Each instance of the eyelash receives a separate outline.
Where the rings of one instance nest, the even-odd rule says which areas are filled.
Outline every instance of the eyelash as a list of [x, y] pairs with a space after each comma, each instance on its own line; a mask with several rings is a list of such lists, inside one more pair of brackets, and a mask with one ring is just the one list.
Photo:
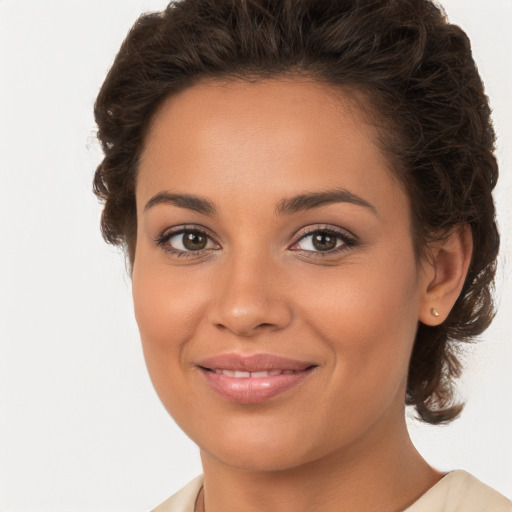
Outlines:
[[336, 229], [332, 227], [328, 227], [314, 226], [316, 227], [307, 228], [291, 246], [295, 246], [295, 245], [316, 233], [320, 233], [330, 235], [338, 239], [343, 243], [338, 247], [327, 251], [296, 250], [304, 253], [308, 253], [309, 257], [320, 258], [333, 256], [345, 251], [357, 245], [357, 241], [355, 237], [346, 231], [340, 229]]
[[[315, 226], [304, 231], [300, 236], [292, 245], [292, 247], [316, 233], [320, 233], [333, 236], [337, 239], [342, 241], [341, 245], [330, 250], [324, 251], [318, 251], [295, 249], [293, 250], [297, 252], [308, 253], [308, 257], [320, 258], [332, 256], [347, 250], [357, 245], [357, 241], [354, 236], [343, 230], [327, 227]], [[201, 226], [190, 225], [164, 231], [155, 241], [164, 251], [176, 257], [183, 258], [189, 258], [191, 257], [200, 258], [210, 252], [211, 248], [194, 251], [184, 251], [173, 247], [168, 244], [169, 240], [178, 235], [191, 232], [205, 236], [211, 241], [218, 246], [220, 245], [209, 231]]]
[[205, 236], [219, 246], [212, 234], [202, 226], [187, 225], [175, 229], [173, 228], [164, 231], [155, 241], [159, 247], [160, 247], [166, 252], [174, 256], [181, 258], [187, 258], [192, 257], [199, 258], [206, 255], [212, 249], [203, 249], [195, 251], [184, 251], [173, 247], [168, 244], [168, 241], [175, 236], [186, 233], [196, 233]]

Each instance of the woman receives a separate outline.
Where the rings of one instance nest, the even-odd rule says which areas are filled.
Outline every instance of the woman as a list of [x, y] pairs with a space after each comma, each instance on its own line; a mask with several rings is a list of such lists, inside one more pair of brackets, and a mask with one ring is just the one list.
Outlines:
[[448, 22], [430, 1], [182, 0], [159, 13], [142, 16], [127, 37], [97, 99], [95, 112], [105, 156], [95, 175], [95, 191], [105, 203], [101, 227], [107, 241], [125, 246], [132, 270], [135, 311], [150, 376], [164, 406], [200, 449], [204, 474], [159, 507], [157, 511], [334, 511], [511, 510], [511, 502], [463, 471], [441, 474], [425, 462], [410, 440], [405, 423], [405, 404], [414, 406], [421, 420], [434, 424], [450, 422], [462, 411], [452, 389], [461, 368], [456, 356], [459, 342], [471, 340], [488, 326], [493, 316], [491, 293], [499, 242], [491, 193], [498, 177], [488, 103], [464, 33]]

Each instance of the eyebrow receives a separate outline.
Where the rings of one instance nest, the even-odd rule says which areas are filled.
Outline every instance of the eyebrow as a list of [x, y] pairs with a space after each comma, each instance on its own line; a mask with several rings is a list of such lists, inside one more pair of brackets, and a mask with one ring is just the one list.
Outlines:
[[[335, 203], [348, 203], [367, 208], [375, 214], [377, 213], [374, 206], [362, 198], [345, 189], [344, 188], [318, 192], [304, 193], [279, 201], [276, 208], [276, 213], [281, 216], [309, 210]], [[207, 198], [189, 194], [173, 193], [165, 191], [158, 193], [147, 202], [144, 209], [146, 211], [159, 204], [167, 204], [191, 210], [201, 214], [213, 217], [217, 214], [217, 209], [215, 205], [211, 200]]]
[[216, 216], [217, 210], [213, 202], [206, 198], [188, 194], [170, 193], [165, 191], [155, 194], [146, 204], [144, 210], [146, 211], [159, 204], [167, 204], [192, 210], [204, 215], [211, 216]]
[[286, 215], [309, 210], [335, 203], [348, 203], [367, 208], [373, 212], [371, 213], [377, 214], [376, 208], [371, 204], [362, 198], [345, 189], [341, 188], [339, 189], [329, 190], [320, 192], [304, 193], [288, 199], [284, 199], [279, 202], [276, 210], [279, 215]]

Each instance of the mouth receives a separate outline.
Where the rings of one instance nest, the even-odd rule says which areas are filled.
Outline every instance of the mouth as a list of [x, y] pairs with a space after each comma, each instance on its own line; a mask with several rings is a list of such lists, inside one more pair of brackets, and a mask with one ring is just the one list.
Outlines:
[[309, 376], [318, 365], [310, 362], [301, 361], [267, 354], [259, 354], [247, 356], [233, 353], [218, 355], [203, 361], [197, 366], [209, 387], [224, 398], [230, 401], [242, 404], [254, 404], [266, 401], [295, 387]]
[[205, 370], [235, 378], [253, 378], [274, 377], [280, 375], [291, 375], [297, 372], [294, 370], [279, 370], [279, 369], [267, 371], [253, 371], [255, 372], [233, 370], [223, 369], [216, 369], [204, 368]]

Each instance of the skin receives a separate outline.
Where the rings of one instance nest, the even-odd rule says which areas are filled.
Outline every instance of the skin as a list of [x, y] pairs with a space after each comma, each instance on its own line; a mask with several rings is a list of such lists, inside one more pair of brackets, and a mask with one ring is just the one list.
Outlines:
[[[174, 419], [200, 448], [206, 482], [196, 508], [209, 511], [337, 511], [342, 510], [386, 511], [403, 510], [442, 477], [427, 464], [411, 444], [404, 420], [404, 402], [408, 364], [419, 320], [432, 325], [443, 321], [459, 294], [472, 251], [469, 230], [460, 229], [430, 251], [432, 257], [419, 266], [412, 246], [409, 201], [376, 143], [373, 128], [366, 124], [351, 102], [336, 89], [312, 81], [271, 80], [254, 83], [205, 83], [196, 85], [165, 101], [153, 120], [141, 158], [136, 189], [138, 228], [133, 275], [133, 298], [147, 365], [157, 394]], [[224, 352], [251, 354], [264, 352], [313, 362], [318, 366], [301, 384], [261, 404], [234, 404], [213, 391], [198, 370], [197, 361]], [[293, 213], [276, 213], [280, 201], [297, 195], [335, 189], [348, 191], [372, 206], [340, 201]], [[212, 237], [203, 253], [170, 254], [164, 247], [184, 248], [180, 235], [163, 244], [155, 242], [167, 229], [198, 226]], [[210, 200], [217, 210], [214, 216], [169, 202], [146, 203], [161, 193], [191, 194]], [[339, 230], [338, 252], [318, 251], [305, 236], [305, 229], [328, 229]], [[437, 318], [430, 313], [433, 306], [441, 313]], [[352, 243], [343, 240], [349, 232]]]

